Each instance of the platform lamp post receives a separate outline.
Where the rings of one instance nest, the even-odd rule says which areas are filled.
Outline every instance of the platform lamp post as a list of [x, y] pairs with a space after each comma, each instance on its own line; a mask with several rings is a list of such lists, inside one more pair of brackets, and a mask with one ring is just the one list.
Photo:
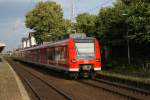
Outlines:
[[124, 13], [121, 15], [126, 17], [126, 22], [125, 20], [126, 24], [126, 35], [127, 47], [127, 51], [128, 59], [128, 63], [130, 66], [130, 45], [128, 35], [128, 23], [127, 18], [128, 14]]

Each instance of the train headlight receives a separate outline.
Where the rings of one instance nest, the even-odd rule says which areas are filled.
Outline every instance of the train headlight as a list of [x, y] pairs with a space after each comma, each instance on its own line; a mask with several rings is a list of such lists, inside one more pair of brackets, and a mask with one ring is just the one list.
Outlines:
[[76, 59], [72, 59], [71, 61], [72, 63], [76, 63], [77, 62]]
[[96, 62], [100, 62], [102, 60], [100, 59], [96, 59]]

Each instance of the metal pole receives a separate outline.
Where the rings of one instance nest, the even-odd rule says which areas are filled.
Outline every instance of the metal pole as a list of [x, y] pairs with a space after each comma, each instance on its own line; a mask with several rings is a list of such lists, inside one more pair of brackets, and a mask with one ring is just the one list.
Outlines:
[[[126, 33], [127, 45], [127, 50], [128, 60], [128, 64], [132, 63], [130, 61], [130, 44], [128, 36], [128, 25], [127, 16], [126, 18]], [[129, 14], [124, 13], [123, 12], [122, 16], [126, 16]]]
[[128, 64], [130, 64], [130, 42], [128, 36], [128, 23], [126, 18], [126, 22], [127, 26], [126, 24], [127, 30], [126, 28], [126, 33], [127, 37], [126, 35], [127, 39], [127, 47], [128, 59]]
[[74, 22], [74, 0], [72, 0], [72, 4], [71, 7], [72, 5], [71, 9], [72, 7], [71, 16], [71, 21]]

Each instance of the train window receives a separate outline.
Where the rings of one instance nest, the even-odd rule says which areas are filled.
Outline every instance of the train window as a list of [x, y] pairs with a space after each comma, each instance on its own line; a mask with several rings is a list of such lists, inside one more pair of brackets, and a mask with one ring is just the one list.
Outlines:
[[60, 47], [56, 47], [55, 50], [55, 59], [56, 61], [60, 60], [61, 56], [60, 52], [61, 50], [61, 48]]
[[63, 60], [67, 59], [67, 47], [66, 46], [62, 48], [61, 53], [61, 60]]
[[35, 55], [35, 50], [30, 51], [32, 52], [32, 61], [36, 60], [34, 59], [36, 54]]
[[67, 55], [68, 57], [67, 52], [67, 47], [57, 47], [53, 48], [48, 48], [47, 51], [47, 56], [49, 60], [54, 60], [58, 61], [59, 60], [63, 60], [67, 59]]
[[68, 59], [68, 55], [67, 46], [65, 46], [64, 49], [64, 53], [63, 56], [64, 54], [64, 59]]
[[58, 47], [54, 50], [56, 50], [55, 56], [55, 60], [63, 60], [63, 62], [66, 58], [67, 60], [67, 47], [65, 46], [63, 47]]
[[95, 43], [75, 43], [75, 45], [77, 56], [79, 59], [93, 59], [95, 55], [94, 44]]
[[54, 60], [55, 58], [55, 49], [53, 48], [48, 48], [47, 51], [47, 56], [49, 60]]
[[65, 56], [65, 51], [64, 47], [61, 47], [59, 51], [60, 53], [60, 59], [58, 60], [64, 60]]
[[39, 53], [40, 55], [40, 51], [38, 49], [34, 51], [36, 52], [36, 62], [39, 62], [40, 57]]
[[41, 52], [42, 56], [42, 59], [45, 60], [47, 59], [47, 53], [45, 48], [43, 49], [42, 50], [42, 54]]

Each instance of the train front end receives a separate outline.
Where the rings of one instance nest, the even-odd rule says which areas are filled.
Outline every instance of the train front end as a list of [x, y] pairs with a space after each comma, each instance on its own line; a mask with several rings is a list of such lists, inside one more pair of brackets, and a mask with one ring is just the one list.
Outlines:
[[101, 69], [101, 62], [100, 49], [98, 41], [94, 38], [86, 37], [82, 38], [74, 38], [70, 39], [69, 46], [68, 45], [69, 53], [69, 63], [70, 67], [69, 69], [71, 73], [72, 71], [72, 75], [82, 77], [89, 77], [94, 76], [94, 74], [96, 71], [100, 71]]

